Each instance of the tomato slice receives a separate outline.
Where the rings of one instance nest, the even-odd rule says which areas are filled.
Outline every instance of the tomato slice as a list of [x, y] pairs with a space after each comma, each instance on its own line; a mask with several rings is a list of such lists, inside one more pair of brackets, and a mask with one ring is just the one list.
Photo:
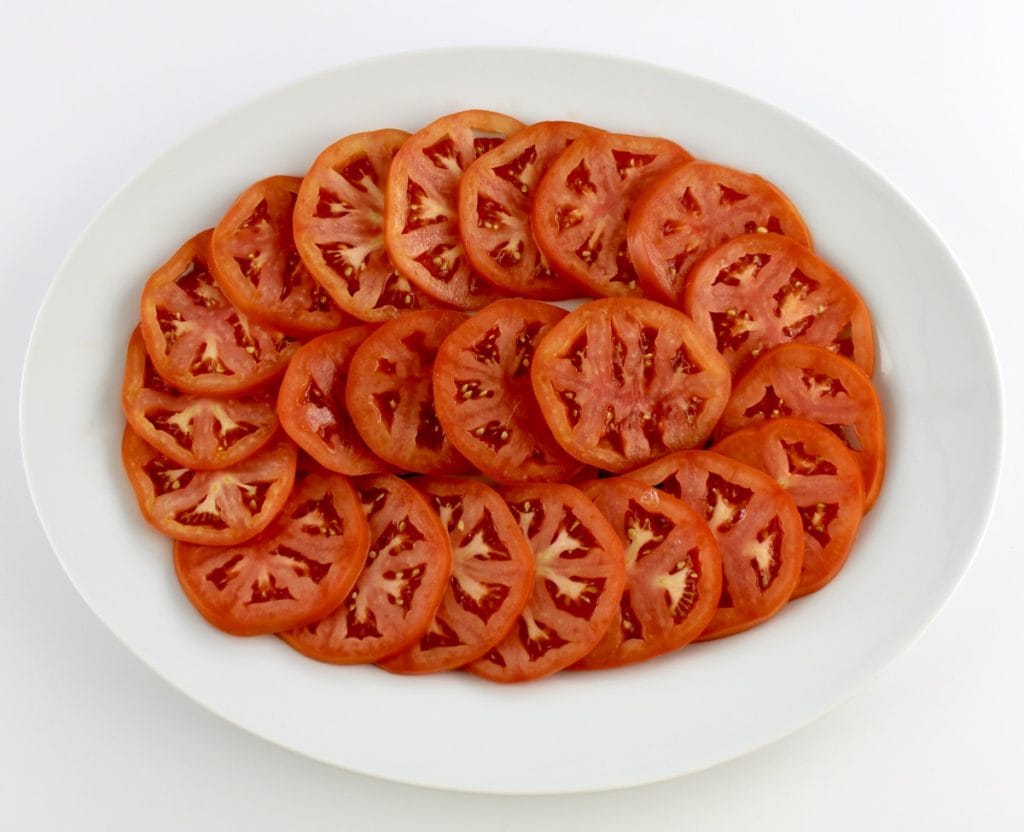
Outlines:
[[584, 493], [571, 486], [558, 484], [527, 484], [505, 488], [502, 494], [529, 541], [534, 555], [535, 577], [532, 592], [524, 610], [506, 638], [467, 668], [476, 675], [498, 682], [515, 682], [541, 678], [574, 664], [597, 645], [615, 617], [625, 585], [625, 563], [623, 547], [614, 530]]
[[458, 190], [462, 173], [479, 157], [500, 144], [524, 125], [509, 116], [482, 110], [469, 110], [445, 116], [431, 123], [409, 138], [395, 156], [389, 171], [384, 221], [385, 243], [388, 252], [397, 269], [427, 294], [439, 301], [463, 309], [478, 309], [500, 296], [499, 290], [474, 271], [460, 238], [458, 215]]
[[370, 449], [382, 459], [401, 470], [430, 474], [448, 474], [467, 473], [471, 468], [446, 437], [435, 411], [432, 376], [437, 351], [443, 339], [465, 320], [466, 316], [456, 311], [423, 310], [406, 314], [381, 326], [366, 338], [352, 357], [346, 387], [346, 404], [354, 424]]
[[532, 225], [538, 247], [557, 272], [566, 274], [593, 296], [641, 295], [641, 288], [627, 245], [627, 222], [633, 202], [646, 187], [672, 167], [693, 157], [676, 144], [664, 139], [604, 133], [596, 133], [577, 140], [552, 164], [538, 186], [533, 210]]
[[175, 571], [187, 597], [210, 624], [233, 635], [253, 635], [274, 633], [315, 622], [332, 612], [349, 592], [361, 570], [367, 553], [369, 529], [352, 485], [343, 475], [313, 475], [299, 481], [279, 515], [261, 534], [239, 546], [196, 545], [177, 542], [174, 548]]
[[695, 263], [708, 252], [731, 238], [748, 233], [772, 232], [784, 235], [808, 248], [812, 247], [811, 235], [797, 209], [783, 193], [768, 181], [756, 175], [704, 161], [694, 160], [674, 168], [661, 177], [637, 199], [630, 216], [628, 228], [629, 250], [644, 290], [649, 296], [673, 304], [679, 304], [687, 277]]
[[565, 299], [578, 296], [581, 290], [565, 275], [560, 275], [539, 251], [531, 227], [531, 217], [536, 189], [541, 179], [553, 162], [576, 139], [596, 132], [594, 128], [571, 122], [538, 122], [516, 132], [505, 142], [474, 161], [463, 174], [459, 187], [459, 225], [467, 256], [473, 268], [493, 284], [517, 296], [547, 300]]
[[380, 664], [391, 672], [417, 674], [454, 669], [479, 658], [502, 641], [518, 618], [531, 594], [534, 568], [533, 554], [528, 542], [501, 496], [481, 481], [419, 477], [411, 482], [427, 497], [447, 530], [452, 548], [452, 573], [449, 585], [428, 630], [412, 648]]
[[423, 495], [403, 480], [390, 475], [369, 475], [355, 480], [356, 490], [369, 524], [369, 547], [364, 566], [353, 588], [334, 611], [321, 620], [280, 634], [287, 643], [300, 652], [317, 660], [340, 664], [353, 664], [377, 662], [408, 649], [425, 635], [446, 591], [451, 570], [451, 549], [446, 529]]
[[122, 461], [143, 516], [150, 525], [171, 538], [191, 543], [230, 546], [252, 538], [268, 526], [287, 500], [295, 477], [297, 450], [288, 439], [275, 440], [255, 454], [230, 467], [211, 471], [196, 471], [183, 466], [148, 445], [128, 426], [122, 438]]
[[823, 348], [807, 344], [793, 343], [774, 348], [763, 355], [738, 379], [728, 403], [715, 430], [715, 438], [721, 438], [737, 430], [773, 418], [790, 416], [819, 422], [834, 432], [852, 451], [862, 470], [865, 487], [865, 512], [873, 505], [881, 489], [885, 464], [885, 439], [884, 416], [879, 397], [868, 377], [851, 362]]
[[277, 429], [278, 421], [271, 392], [261, 391], [245, 397], [227, 399], [196, 396], [179, 392], [160, 377], [147, 355], [140, 330], [136, 327], [129, 342], [121, 400], [126, 419], [134, 431], [150, 445], [175, 462], [195, 470], [210, 470], [234, 465], [257, 451], [269, 442]]
[[369, 449], [352, 422], [345, 401], [345, 392], [350, 363], [356, 350], [375, 329], [373, 325], [364, 325], [322, 335], [302, 346], [294, 355], [283, 378], [277, 400], [277, 408], [283, 428], [296, 443], [326, 469], [352, 476], [389, 471], [389, 467]]
[[859, 467], [848, 448], [830, 431], [818, 424], [804, 420], [784, 418], [733, 433], [714, 446], [717, 452], [764, 471], [773, 477], [793, 498], [803, 522], [805, 543], [801, 579], [792, 597], [802, 596], [817, 590], [829, 582], [845, 564], [863, 514], [863, 485]]
[[251, 320], [228, 300], [215, 282], [210, 267], [209, 249], [212, 232], [207, 230], [190, 239], [147, 280], [141, 296], [141, 330], [148, 354], [160, 376], [177, 389], [194, 394], [229, 396], [247, 392], [280, 375], [299, 344], [292, 339]]
[[533, 387], [542, 411], [556, 439], [573, 457], [597, 467], [622, 472], [671, 451], [696, 447], [706, 440], [728, 399], [731, 381], [727, 364], [686, 315], [655, 302], [641, 299], [618, 298], [588, 302], [565, 317], [548, 332], [536, 351], [531, 373]]
[[293, 238], [293, 212], [302, 179], [289, 176], [273, 176], [253, 184], [240, 195], [214, 229], [211, 245], [211, 262], [218, 284], [232, 303], [252, 317], [291, 335], [305, 337], [340, 328], [347, 320], [329, 295], [313, 278], [301, 259]]
[[698, 640], [707, 640], [735, 634], [761, 623], [777, 613], [791, 597], [800, 580], [804, 546], [801, 518], [792, 498], [773, 478], [752, 467], [711, 451], [688, 451], [669, 455], [628, 475], [630, 479], [656, 486], [681, 500], [705, 519], [718, 544], [722, 559], [723, 585], [718, 610]]
[[874, 362], [874, 341], [869, 311], [860, 296], [837, 272], [804, 247], [780, 235], [755, 233], [738, 237], [709, 252], [690, 272], [683, 299], [683, 309], [706, 335], [715, 339], [735, 376], [763, 352], [776, 345], [793, 341], [820, 345], [855, 362], [870, 376]]
[[555, 323], [567, 315], [564, 310], [539, 301], [510, 300], [497, 301], [471, 317], [449, 335], [438, 350], [433, 381], [438, 418], [449, 441], [483, 473], [500, 482], [535, 481], [565, 481], [577, 475], [584, 466], [564, 451], [551, 434], [538, 406], [530, 380], [530, 367], [537, 344]]
[[717, 611], [722, 587], [722, 559], [715, 539], [702, 517], [679, 500], [638, 481], [619, 477], [596, 480], [582, 488], [613, 526], [624, 546], [627, 578], [618, 613], [602, 640], [575, 666], [582, 669], [600, 669], [638, 662], [686, 646], [703, 632]]

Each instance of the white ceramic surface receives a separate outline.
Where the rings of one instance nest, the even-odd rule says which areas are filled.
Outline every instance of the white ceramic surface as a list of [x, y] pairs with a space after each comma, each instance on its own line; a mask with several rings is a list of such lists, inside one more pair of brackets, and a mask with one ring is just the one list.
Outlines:
[[[1003, 430], [998, 373], [985, 323], [958, 264], [931, 228], [894, 188], [845, 149], [796, 119], [730, 89], [656, 67], [595, 56], [529, 50], [491, 49], [408, 54], [347, 66], [275, 92], [228, 114], [172, 149], [123, 189], [102, 211], [67, 258], [47, 296], [29, 347], [22, 392], [22, 442], [30, 488], [49, 539], [78, 591], [117, 637], [170, 683], [223, 717], [273, 742], [348, 769], [410, 783], [470, 791], [537, 793], [594, 790], [653, 781], [710, 766], [772, 741], [807, 723], [838, 703], [907, 646], [937, 612], [966, 569], [988, 518], [998, 472]], [[174, 581], [167, 543], [143, 525], [121, 472], [119, 390], [124, 348], [136, 318], [142, 281], [189, 235], [213, 223], [246, 183], [272, 173], [301, 173], [319, 149], [345, 133], [387, 125], [413, 130], [442, 113], [472, 106], [508, 111], [525, 121], [567, 117], [622, 131], [666, 135], [698, 156], [756, 171], [779, 184], [804, 212], [820, 252], [856, 283], [873, 311], [879, 343], [877, 379], [887, 410], [889, 465], [886, 486], [848, 565], [834, 582], [748, 634], [687, 650], [638, 667], [597, 674], [563, 674], [529, 686], [498, 687], [461, 674], [401, 679], [371, 668], [336, 668], [307, 661], [273, 638], [238, 640], [213, 631], [191, 610]]]

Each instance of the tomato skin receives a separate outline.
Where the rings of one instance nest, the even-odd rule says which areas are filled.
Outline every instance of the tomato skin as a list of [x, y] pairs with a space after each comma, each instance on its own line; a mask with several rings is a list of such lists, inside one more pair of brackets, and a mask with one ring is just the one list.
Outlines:
[[276, 439], [255, 454], [228, 468], [211, 471], [192, 471], [169, 459], [148, 445], [128, 426], [122, 437], [122, 461], [143, 517], [149, 524], [168, 537], [190, 543], [226, 546], [239, 544], [255, 536], [270, 524], [286, 501], [294, 483], [297, 450], [288, 439]]
[[553, 435], [565, 450], [584, 463], [616, 472], [626, 471], [668, 452], [695, 447], [705, 442], [728, 399], [731, 383], [727, 364], [686, 315], [655, 302], [636, 298], [616, 298], [587, 302], [557, 323], [544, 338], [535, 353], [531, 374], [534, 392]]
[[627, 220], [634, 199], [660, 175], [675, 165], [693, 158], [674, 142], [663, 139], [600, 132], [578, 139], [552, 164], [538, 186], [533, 208], [532, 227], [539, 249], [556, 270], [567, 275], [594, 297], [638, 296], [643, 293], [627, 247]]
[[426, 497], [440, 517], [452, 545], [453, 567], [449, 585], [427, 633], [408, 650], [379, 664], [387, 671], [404, 674], [419, 674], [454, 669], [479, 658], [503, 640], [518, 618], [530, 596], [533, 584], [533, 554], [528, 542], [501, 496], [482, 482], [464, 479], [419, 477], [411, 481]]
[[703, 518], [679, 500], [652, 487], [624, 477], [612, 477], [593, 481], [582, 488], [615, 529], [625, 549], [627, 581], [618, 612], [600, 643], [575, 666], [580, 669], [601, 669], [635, 663], [684, 647], [703, 632], [717, 611], [723, 582], [721, 556], [715, 539]]
[[548, 121], [535, 123], [514, 133], [502, 144], [476, 159], [463, 173], [459, 186], [459, 227], [466, 253], [474, 269], [492, 284], [519, 297], [546, 300], [566, 299], [578, 296], [581, 291], [568, 274], [559, 274], [539, 251], [530, 225], [536, 189], [541, 179], [554, 161], [574, 140], [597, 132], [595, 128], [571, 122]]
[[759, 176], [701, 160], [692, 160], [668, 170], [637, 198], [630, 215], [628, 229], [629, 250], [644, 290], [650, 297], [675, 305], [679, 304], [692, 267], [708, 252], [731, 238], [763, 229], [783, 234], [809, 249], [813, 246], [811, 234], [795, 206], [777, 187]]
[[437, 414], [449, 442], [484, 474], [502, 483], [565, 481], [579, 474], [585, 466], [565, 452], [552, 435], [537, 404], [530, 378], [530, 366], [538, 343], [566, 313], [561, 309], [539, 301], [511, 299], [496, 301], [466, 320], [447, 336], [439, 348], [433, 375], [433, 390]]
[[175, 571], [185, 595], [210, 624], [233, 635], [245, 636], [274, 633], [316, 622], [334, 610], [350, 590], [362, 569], [368, 546], [369, 528], [352, 486], [346, 478], [335, 474], [306, 476], [295, 488], [278, 517], [259, 535], [240, 546], [199, 546], [176, 541], [174, 548]]
[[242, 192], [217, 224], [210, 242], [212, 268], [221, 289], [234, 305], [253, 318], [296, 337], [307, 337], [336, 329], [346, 323], [346, 318], [319, 284], [314, 281], [298, 253], [293, 236], [293, 211], [302, 179], [290, 176], [272, 176], [255, 183]]
[[739, 236], [708, 252], [690, 271], [683, 297], [683, 309], [706, 335], [716, 340], [734, 375], [740, 374], [761, 354], [775, 345], [796, 341], [825, 347], [854, 361], [869, 376], [874, 366], [874, 337], [869, 311], [853, 287], [825, 262], [800, 244], [776, 234], [766, 233]]

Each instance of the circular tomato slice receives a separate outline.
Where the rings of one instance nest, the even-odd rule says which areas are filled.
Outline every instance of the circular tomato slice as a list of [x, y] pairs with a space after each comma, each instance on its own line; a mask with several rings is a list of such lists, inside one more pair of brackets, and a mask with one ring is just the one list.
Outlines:
[[625, 548], [626, 584], [617, 614], [602, 641], [575, 666], [582, 669], [599, 669], [637, 662], [686, 646], [703, 632], [717, 611], [722, 587], [722, 562], [717, 543], [704, 519], [679, 500], [650, 486], [625, 478], [608, 478], [594, 481], [583, 489], [613, 526]]
[[175, 462], [194, 470], [207, 470], [227, 467], [237, 463], [259, 450], [272, 438], [278, 423], [272, 395], [265, 391], [238, 398], [201, 397], [179, 392], [160, 377], [146, 353], [140, 330], [136, 328], [129, 342], [122, 391], [122, 407], [130, 427], [150, 445]]
[[412, 481], [434, 507], [448, 533], [452, 550], [452, 573], [448, 587], [428, 630], [412, 648], [380, 664], [391, 672], [416, 674], [454, 669], [479, 658], [504, 638], [520, 615], [531, 593], [534, 567], [532, 550], [504, 501], [493, 489], [478, 481], [434, 478], [420, 478]]
[[727, 364], [686, 315], [651, 300], [619, 298], [588, 302], [553, 326], [536, 350], [532, 368], [532, 384], [541, 409], [557, 441], [575, 458], [597, 467], [622, 472], [668, 452], [695, 447], [704, 443], [728, 399], [731, 381]]
[[240, 543], [253, 537], [266, 528], [281, 509], [288, 497], [295, 477], [297, 452], [293, 443], [286, 439], [275, 440], [255, 454], [230, 467], [211, 471], [196, 471], [183, 466], [149, 446], [128, 425], [122, 438], [122, 461], [143, 516], [154, 528], [173, 539], [191, 543], [227, 546]]
[[695, 160], [669, 170], [638, 198], [631, 213], [628, 226], [629, 250], [644, 290], [651, 297], [676, 305], [681, 299], [685, 282], [692, 267], [706, 253], [729, 239], [746, 233], [767, 232], [782, 234], [809, 248], [812, 244], [811, 235], [796, 208], [780, 190], [759, 176], [708, 162]]
[[501, 300], [490, 305], [460, 325], [444, 341], [438, 351], [433, 380], [435, 403], [439, 420], [449, 441], [479, 470], [499, 482], [536, 481], [566, 481], [580, 472], [584, 465], [565, 452], [551, 434], [538, 405], [530, 382], [530, 367], [537, 343], [566, 312], [543, 302], [523, 300]]
[[336, 329], [343, 325], [346, 319], [327, 293], [312, 277], [300, 257], [293, 238], [293, 212], [302, 179], [290, 176], [273, 176], [253, 184], [240, 195], [214, 229], [211, 245], [212, 266], [219, 286], [233, 303], [252, 317], [292, 335], [304, 337]]
[[516, 682], [544, 677], [573, 664], [595, 648], [615, 617], [625, 584], [625, 564], [623, 547], [614, 530], [584, 493], [571, 486], [555, 484], [531, 484], [508, 487], [502, 493], [532, 548], [535, 565], [533, 589], [526, 606], [506, 638], [477, 661], [467, 666], [472, 673], [493, 681]]
[[809, 594], [827, 584], [839, 571], [846, 561], [863, 514], [863, 487], [859, 466], [846, 446], [830, 431], [818, 424], [804, 420], [784, 418], [733, 433], [714, 446], [715, 451], [762, 470], [774, 478], [793, 498], [803, 523], [805, 543], [801, 578], [793, 597]]
[[627, 222], [633, 202], [649, 184], [672, 167], [693, 158], [678, 145], [665, 139], [603, 133], [595, 133], [577, 140], [552, 164], [538, 186], [533, 210], [532, 227], [539, 249], [557, 272], [568, 275], [589, 293], [598, 296], [640, 295], [641, 290], [627, 244]]
[[431, 123], [409, 138], [395, 156], [388, 176], [384, 229], [387, 251], [398, 270], [430, 296], [444, 303], [463, 309], [478, 309], [500, 296], [500, 291], [474, 271], [459, 235], [458, 192], [461, 176], [474, 160], [496, 147], [524, 125], [509, 116], [483, 110], [470, 110], [445, 116]]
[[791, 597], [800, 579], [804, 548], [801, 518], [791, 497], [774, 479], [757, 469], [716, 453], [707, 451], [688, 451], [669, 455], [628, 475], [632, 479], [657, 487], [681, 500], [705, 520], [718, 544], [722, 559], [723, 583], [718, 610], [698, 640], [707, 640], [731, 635], [753, 627], [777, 613]]
[[467, 473], [472, 469], [446, 437], [435, 411], [432, 376], [436, 354], [441, 342], [467, 318], [457, 311], [422, 310], [405, 314], [381, 326], [366, 338], [351, 359], [346, 387], [346, 403], [354, 425], [369, 447], [379, 457], [399, 469], [429, 474]]
[[792, 341], [819, 345], [853, 361], [870, 375], [874, 361], [874, 341], [869, 311], [857, 293], [839, 274], [806, 248], [778, 234], [752, 234], [736, 237], [710, 252], [691, 269], [684, 296], [683, 309], [707, 336], [715, 339], [735, 376], [744, 369], [768, 348]]
[[317, 660], [340, 664], [352, 664], [377, 662], [408, 649], [425, 635], [446, 590], [451, 569], [451, 548], [446, 530], [424, 496], [403, 480], [389, 475], [369, 475], [355, 480], [356, 491], [369, 524], [369, 547], [364, 566], [353, 588], [334, 611], [319, 621], [279, 634], [287, 643], [300, 652]]
[[519, 296], [547, 300], [565, 299], [578, 296], [581, 290], [567, 276], [558, 274], [540, 252], [534, 239], [530, 223], [536, 189], [541, 179], [556, 158], [576, 139], [595, 132], [594, 128], [571, 122], [538, 122], [513, 134], [507, 141], [480, 157], [465, 170], [459, 186], [459, 226], [466, 253], [473, 268], [494, 285]]
[[715, 430], [715, 438], [721, 438], [735, 431], [770, 419], [789, 416], [818, 422], [829, 428], [847, 445], [860, 465], [865, 486], [865, 512], [873, 505], [880, 491], [884, 475], [885, 459], [884, 415], [878, 395], [868, 377], [851, 362], [823, 348], [806, 344], [794, 343], [777, 347], [765, 353], [737, 380], [731, 397]]
[[383, 222], [386, 181], [393, 156], [409, 136], [405, 131], [386, 129], [347, 136], [322, 151], [302, 181], [293, 213], [293, 229], [296, 248], [313, 277], [328, 293], [341, 310], [363, 321], [379, 322], [391, 319], [404, 311], [433, 306], [431, 302], [395, 269], [383, 245]]
[[349, 592], [364, 565], [369, 533], [365, 516], [349, 480], [337, 474], [313, 475], [300, 480], [278, 516], [261, 534], [239, 546], [196, 545], [177, 542], [174, 548], [175, 571], [186, 596], [209, 623], [233, 635], [253, 635], [274, 633], [315, 622], [332, 612]]
[[189, 393], [228, 396], [249, 391], [280, 375], [298, 344], [293, 339], [251, 320], [228, 300], [215, 282], [209, 266], [209, 248], [212, 231], [204, 231], [189, 240], [149, 278], [142, 292], [140, 327], [147, 351], [159, 375], [176, 388]]
[[277, 408], [283, 428], [298, 445], [326, 469], [353, 476], [386, 471], [389, 467], [368, 448], [353, 424], [345, 403], [345, 391], [350, 363], [356, 350], [376, 328], [371, 325], [343, 329], [320, 336], [304, 345], [295, 353], [284, 375], [277, 399]]

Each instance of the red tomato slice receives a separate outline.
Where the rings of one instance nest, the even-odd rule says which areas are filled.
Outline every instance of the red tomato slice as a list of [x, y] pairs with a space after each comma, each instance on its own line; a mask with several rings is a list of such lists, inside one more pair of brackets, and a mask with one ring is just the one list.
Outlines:
[[304, 263], [317, 283], [324, 288], [341, 310], [363, 321], [380, 322], [393, 318], [405, 311], [433, 306], [432, 302], [395, 269], [384, 248], [383, 222], [386, 180], [393, 156], [409, 136], [405, 131], [386, 129], [347, 136], [322, 151], [302, 181], [294, 209], [293, 226], [295, 245]]
[[703, 632], [717, 611], [722, 587], [722, 562], [717, 543], [703, 518], [679, 500], [637, 481], [620, 477], [592, 481], [583, 489], [613, 526], [625, 548], [626, 582], [618, 613], [601, 642], [575, 666], [582, 669], [600, 669], [638, 662], [686, 646]]
[[464, 322], [445, 339], [438, 351], [433, 378], [434, 398], [440, 423], [449, 441], [479, 470], [499, 482], [536, 481], [566, 481], [579, 473], [584, 466], [564, 451], [552, 435], [539, 409], [530, 380], [530, 367], [537, 343], [566, 312], [540, 301], [504, 300], [495, 302]]
[[493, 284], [517, 296], [547, 300], [565, 299], [578, 296], [581, 290], [565, 275], [558, 274], [539, 251], [530, 225], [535, 193], [540, 180], [557, 157], [576, 139], [594, 133], [595, 129], [581, 124], [554, 121], [536, 123], [513, 134], [507, 141], [480, 157], [465, 170], [459, 186], [459, 225], [467, 256], [473, 268]]
[[470, 472], [471, 468], [446, 437], [435, 411], [432, 376], [437, 350], [444, 338], [465, 320], [466, 316], [456, 311], [423, 310], [406, 314], [381, 326], [364, 340], [351, 359], [346, 389], [346, 404], [354, 424], [370, 449], [381, 458], [401, 470], [432, 474], [453, 474]]
[[885, 459], [884, 415], [878, 395], [867, 376], [851, 362], [818, 346], [794, 343], [777, 347], [762, 355], [737, 381], [730, 399], [715, 430], [715, 438], [721, 438], [735, 431], [773, 418], [789, 416], [819, 422], [837, 434], [852, 451], [861, 468], [865, 485], [865, 512], [873, 505], [880, 491], [884, 475]]
[[369, 531], [361, 506], [349, 481], [338, 474], [306, 476], [295, 488], [279, 515], [260, 535], [239, 546], [200, 546], [178, 542], [174, 546], [175, 571], [187, 597], [210, 624], [233, 635], [270, 634], [316, 622], [334, 610], [348, 593], [359, 574], [366, 557]]
[[566, 274], [593, 296], [641, 295], [641, 290], [627, 244], [627, 222], [633, 202], [655, 179], [672, 167], [693, 157], [675, 143], [663, 139], [603, 133], [596, 133], [577, 140], [552, 164], [538, 186], [533, 210], [532, 225], [538, 247], [557, 272]]
[[537, 349], [532, 367], [532, 382], [539, 405], [556, 439], [569, 453], [583, 462], [613, 471], [625, 471], [668, 452], [695, 447], [704, 443], [727, 401], [731, 382], [727, 364], [685, 314], [649, 300], [619, 298], [589, 302], [565, 317], [550, 330]]
[[369, 548], [364, 567], [353, 588], [334, 611], [322, 620], [279, 634], [287, 643], [300, 652], [317, 660], [340, 664], [352, 664], [377, 662], [408, 649], [426, 634], [446, 590], [451, 570], [451, 548], [446, 530], [426, 499], [405, 481], [391, 475], [369, 475], [355, 480], [356, 490], [369, 524]]
[[412, 481], [437, 511], [450, 539], [452, 550], [452, 576], [440, 606], [426, 634], [410, 649], [381, 663], [382, 668], [393, 672], [418, 674], [453, 669], [479, 658], [502, 641], [518, 618], [531, 594], [534, 568], [533, 554], [529, 544], [504, 501], [496, 491], [478, 481], [434, 478], [420, 478]]
[[434, 121], [409, 138], [395, 156], [388, 177], [384, 225], [387, 251], [398, 270], [430, 296], [441, 302], [463, 309], [478, 309], [500, 296], [500, 291], [475, 272], [466, 254], [459, 234], [458, 209], [458, 189], [462, 173], [476, 159], [500, 144], [524, 125], [509, 116], [481, 110], [470, 110], [449, 115]]
[[140, 330], [136, 328], [129, 342], [121, 397], [123, 410], [130, 426], [147, 443], [175, 462], [195, 470], [217, 469], [234, 465], [262, 448], [274, 436], [278, 423], [272, 395], [264, 390], [242, 398], [226, 399], [194, 396], [177, 391], [158, 375], [146, 353]]
[[805, 543], [801, 578], [793, 597], [799, 597], [814, 592], [832, 580], [845, 563], [863, 515], [863, 485], [859, 466], [846, 446], [830, 431], [818, 424], [800, 419], [777, 419], [759, 426], [742, 430], [732, 434], [714, 446], [715, 451], [762, 470], [772, 476], [793, 498], [803, 522]]
[[657, 180], [637, 199], [630, 216], [628, 228], [629, 250], [644, 290], [649, 296], [675, 305], [680, 302], [689, 271], [701, 257], [730, 238], [747, 233], [770, 232], [786, 235], [807, 248], [812, 248], [811, 235], [797, 209], [781, 191], [762, 177], [708, 162], [695, 160], [674, 168]]
[[613, 528], [584, 494], [572, 486], [554, 484], [529, 484], [505, 488], [503, 495], [531, 545], [535, 563], [535, 578], [531, 595], [519, 619], [505, 639], [467, 668], [475, 674], [497, 682], [518, 682], [544, 677], [573, 664], [595, 648], [615, 617], [625, 584], [624, 549]]
[[345, 403], [345, 392], [350, 363], [356, 350], [376, 328], [371, 325], [348, 328], [320, 336], [304, 345], [295, 353], [282, 381], [277, 401], [277, 408], [283, 428], [296, 443], [326, 469], [350, 475], [385, 472], [390, 468], [368, 448], [353, 424]]
[[297, 450], [288, 439], [277, 439], [253, 455], [230, 467], [212, 471], [197, 471], [184, 467], [146, 444], [129, 426], [125, 430], [122, 441], [122, 461], [144, 518], [157, 530], [174, 539], [192, 543], [226, 546], [238, 544], [253, 537], [266, 528], [282, 508], [291, 490], [295, 475]]
[[253, 184], [240, 195], [215, 228], [211, 244], [211, 264], [219, 286], [232, 303], [252, 317], [291, 335], [305, 337], [340, 328], [347, 320], [328, 295], [312, 277], [300, 257], [293, 238], [293, 211], [302, 179], [289, 176], [273, 176]]
[[778, 483], [761, 471], [716, 453], [705, 451], [689, 451], [669, 455], [641, 469], [629, 473], [628, 478], [658, 487], [681, 500], [705, 519], [718, 544], [722, 559], [723, 585], [718, 610], [700, 637], [701, 641], [727, 636], [749, 629], [776, 614], [791, 597], [800, 580], [804, 546], [801, 518], [791, 497]]
[[854, 361], [870, 376], [874, 361], [874, 341], [869, 311], [855, 290], [835, 271], [807, 249], [784, 237], [765, 233], [740, 236], [709, 252], [689, 273], [682, 306], [706, 335], [714, 339], [735, 375], [744, 370], [757, 357], [772, 346], [793, 341], [819, 345]]
[[177, 389], [194, 394], [229, 396], [247, 392], [280, 375], [299, 344], [292, 339], [251, 320], [228, 301], [215, 282], [209, 267], [209, 247], [212, 231], [204, 231], [189, 240], [147, 280], [141, 296], [141, 330], [148, 354], [160, 376]]

